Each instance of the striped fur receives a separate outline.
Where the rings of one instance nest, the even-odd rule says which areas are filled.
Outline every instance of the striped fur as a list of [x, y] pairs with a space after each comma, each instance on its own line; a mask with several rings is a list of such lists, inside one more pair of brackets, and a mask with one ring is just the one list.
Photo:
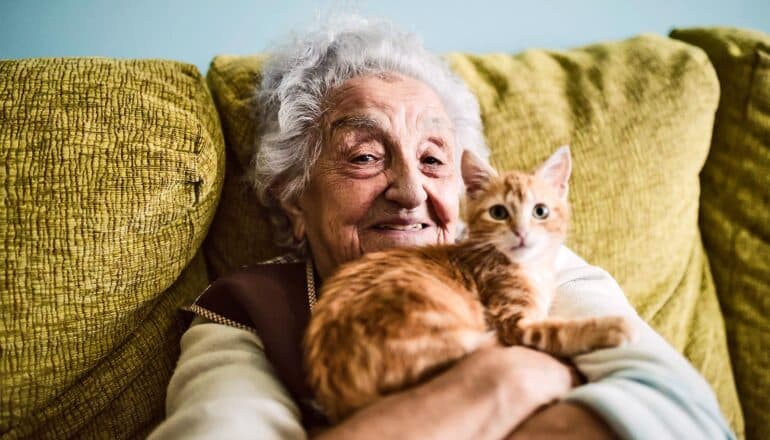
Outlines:
[[[490, 340], [491, 330], [504, 345], [523, 344], [560, 356], [569, 356], [599, 348], [621, 345], [633, 338], [633, 328], [623, 317], [601, 317], [576, 320], [560, 320], [547, 317], [554, 291], [554, 262], [556, 253], [566, 237], [569, 214], [566, 185], [570, 168], [569, 150], [562, 149], [533, 174], [514, 172], [499, 176], [472, 156], [463, 156], [463, 175], [467, 188], [468, 239], [460, 243], [408, 249], [402, 248], [368, 254], [343, 266], [325, 282], [305, 336], [305, 361], [310, 383], [318, 401], [332, 421], [338, 421], [385, 395], [424, 381]], [[532, 212], [535, 203], [545, 203], [551, 211], [547, 219], [534, 219]], [[490, 207], [497, 204], [504, 205], [511, 216], [503, 220], [491, 218]], [[514, 231], [526, 235], [528, 242], [523, 248]]]

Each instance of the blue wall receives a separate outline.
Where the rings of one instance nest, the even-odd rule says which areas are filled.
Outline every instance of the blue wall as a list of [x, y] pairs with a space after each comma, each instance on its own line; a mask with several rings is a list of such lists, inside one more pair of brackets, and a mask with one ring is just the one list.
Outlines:
[[312, 23], [315, 17], [341, 9], [390, 18], [403, 27], [421, 34], [428, 48], [436, 51], [515, 52], [529, 47], [563, 48], [611, 39], [618, 39], [644, 32], [666, 33], [673, 27], [724, 25], [753, 28], [770, 33], [770, 0], [713, 1], [709, 0], [659, 0], [637, 1], [623, 0], [481, 1], [416, 0], [362, 1], [328, 1], [166, 0], [100, 1], [92, 0], [0, 0], [0, 58], [92, 55], [139, 58], [168, 58], [195, 63], [204, 73], [213, 55], [222, 53], [243, 54], [263, 51], [290, 31]]

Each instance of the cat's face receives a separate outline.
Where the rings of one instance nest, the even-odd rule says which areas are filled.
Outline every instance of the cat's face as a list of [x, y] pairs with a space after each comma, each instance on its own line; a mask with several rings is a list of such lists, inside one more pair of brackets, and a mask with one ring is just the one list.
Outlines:
[[556, 249], [565, 241], [569, 219], [569, 208], [567, 200], [568, 181], [571, 169], [571, 159], [568, 147], [562, 147], [537, 170], [531, 174], [515, 171], [500, 175], [470, 153], [464, 153], [462, 167], [467, 190], [467, 217], [469, 238], [491, 242], [513, 261], [522, 262], [536, 258], [547, 251]]

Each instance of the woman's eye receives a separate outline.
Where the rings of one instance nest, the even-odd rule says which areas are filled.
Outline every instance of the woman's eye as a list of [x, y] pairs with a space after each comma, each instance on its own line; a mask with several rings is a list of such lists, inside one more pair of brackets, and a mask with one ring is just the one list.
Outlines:
[[423, 159], [423, 163], [427, 164], [428, 165], [442, 165], [443, 163], [442, 161], [432, 156], [429, 156]]
[[534, 206], [532, 213], [534, 218], [542, 220], [547, 218], [548, 217], [550, 212], [549, 209], [546, 205], [542, 203], [539, 203]]
[[352, 162], [359, 164], [365, 164], [375, 162], [377, 159], [374, 155], [370, 154], [364, 154], [362, 155], [356, 156], [356, 157], [352, 159]]
[[502, 205], [498, 204], [493, 206], [489, 208], [489, 213], [492, 218], [496, 220], [506, 220], [509, 216], [508, 210]]

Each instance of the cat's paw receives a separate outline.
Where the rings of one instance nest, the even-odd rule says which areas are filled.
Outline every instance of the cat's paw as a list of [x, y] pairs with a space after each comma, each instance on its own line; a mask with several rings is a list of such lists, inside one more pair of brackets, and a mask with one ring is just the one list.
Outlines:
[[522, 335], [520, 327], [518, 325], [520, 320], [509, 319], [507, 320], [500, 320], [495, 323], [495, 328], [498, 339], [502, 345], [510, 346], [513, 345], [519, 345]]
[[638, 330], [630, 318], [622, 316], [611, 316], [603, 318], [603, 326], [602, 340], [600, 345], [604, 347], [617, 347], [626, 345], [635, 342], [638, 337]]

